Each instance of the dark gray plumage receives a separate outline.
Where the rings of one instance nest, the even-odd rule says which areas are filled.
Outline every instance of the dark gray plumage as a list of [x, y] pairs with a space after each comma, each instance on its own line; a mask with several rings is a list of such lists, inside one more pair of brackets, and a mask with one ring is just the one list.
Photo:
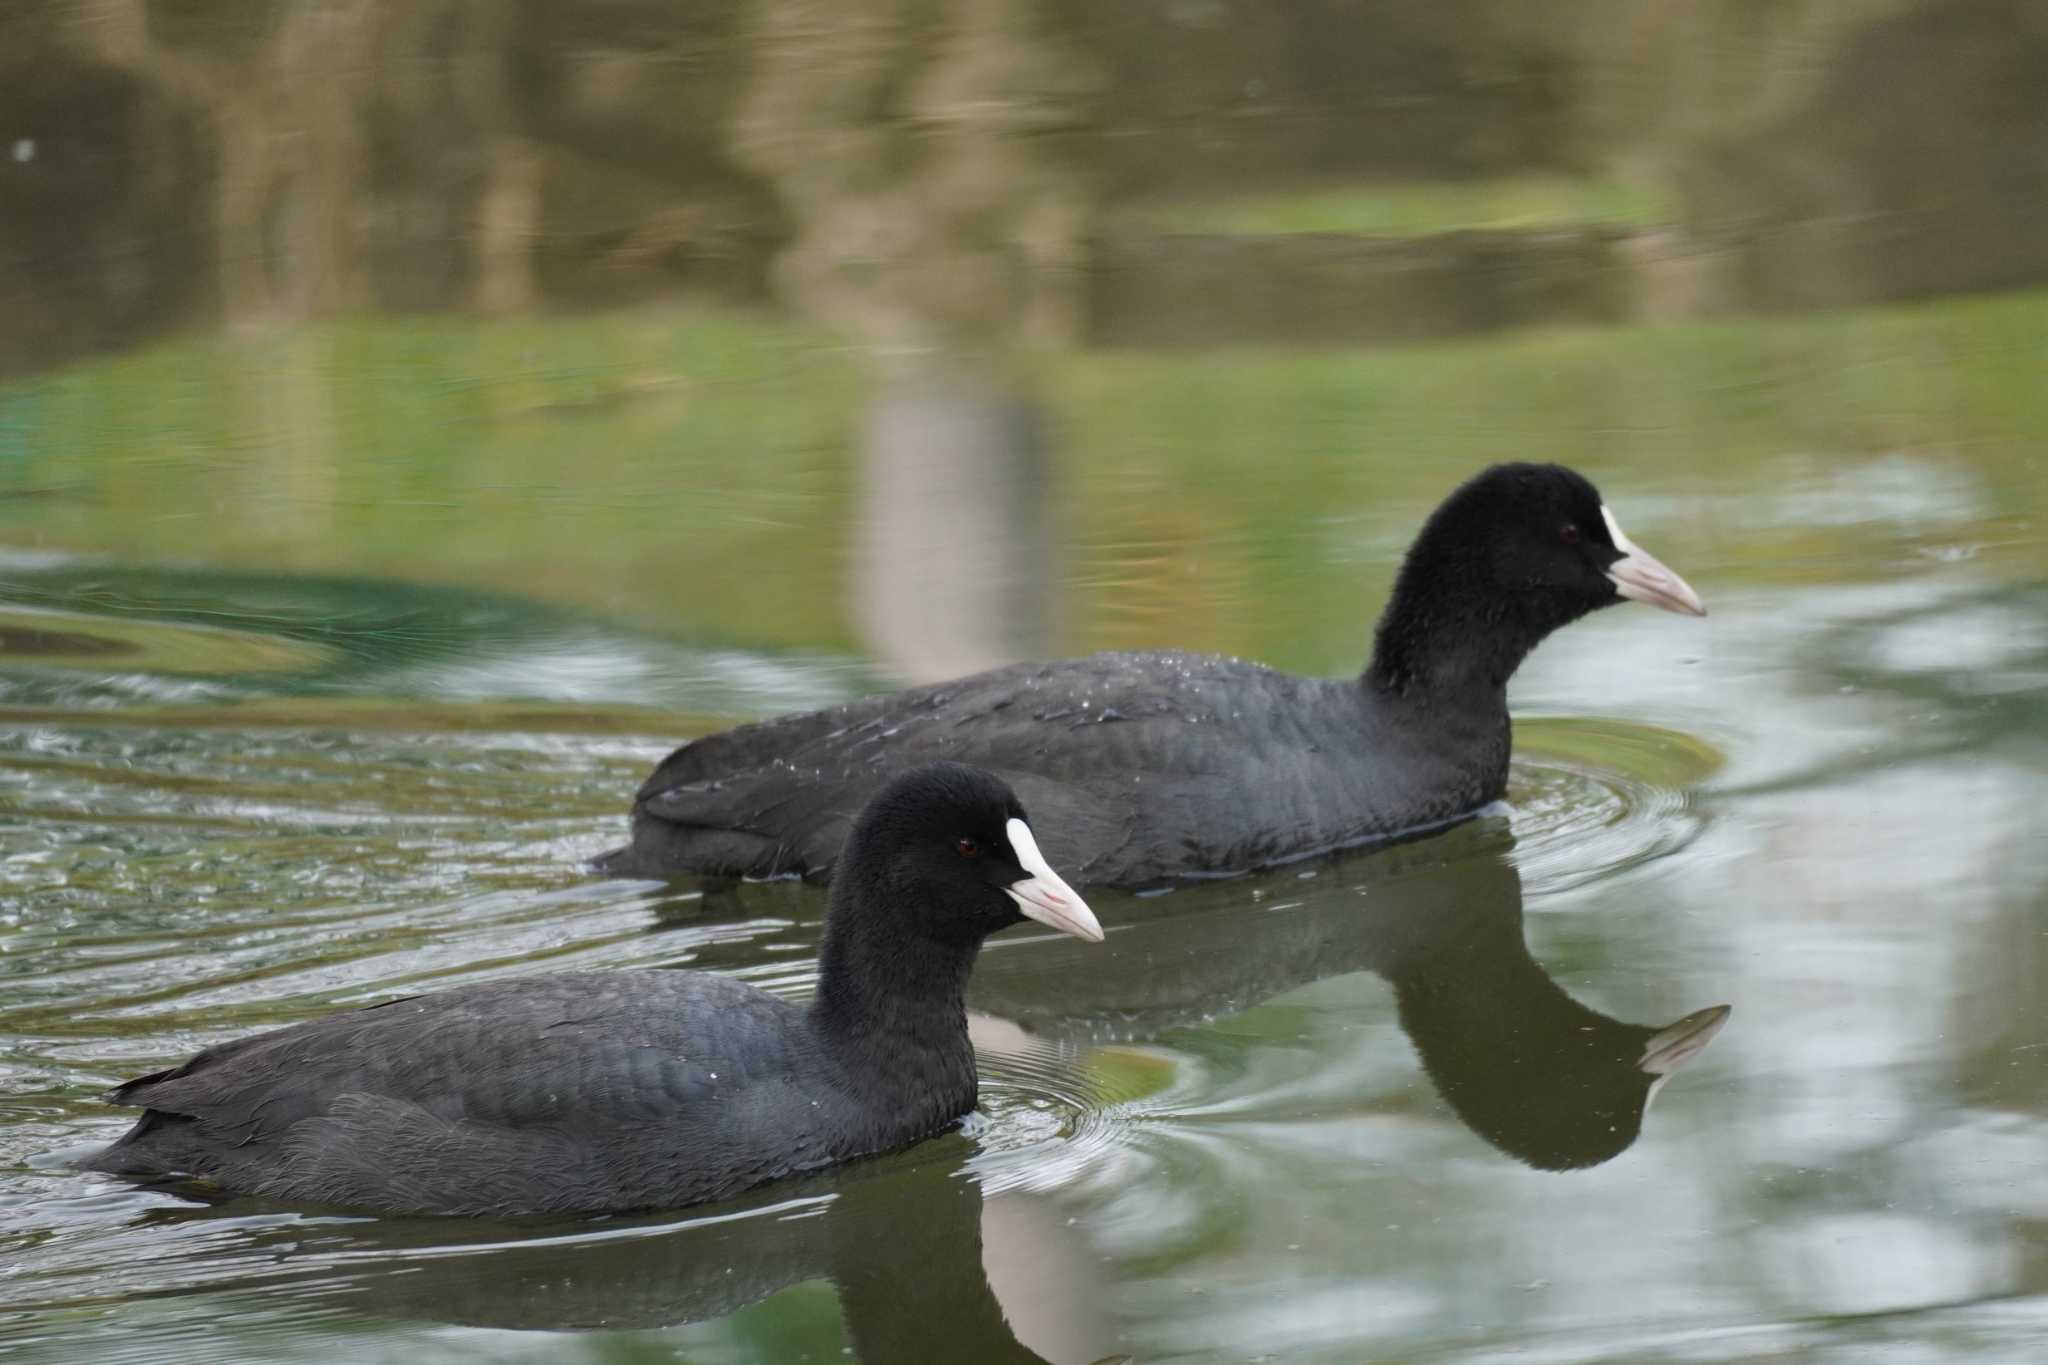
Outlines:
[[181, 1066], [123, 1084], [112, 1099], [146, 1109], [130, 1133], [84, 1164], [93, 1169], [154, 1178], [195, 1177], [235, 1192], [405, 1213], [513, 1214], [674, 1207], [719, 1198], [781, 1176], [904, 1145], [938, 1131], [975, 1107], [978, 1086], [961, 997], [981, 940], [1027, 914], [1082, 937], [1101, 938], [1090, 911], [1039, 858], [1013, 792], [982, 771], [935, 763], [896, 777], [861, 814], [828, 908], [817, 998], [806, 1008], [712, 974], [653, 971], [553, 975], [492, 982], [385, 1003], [209, 1048]]
[[1557, 465], [1500, 465], [1459, 487], [1433, 514], [1410, 550], [1379, 626], [1373, 663], [1359, 679], [1306, 679], [1236, 660], [1171, 652], [1105, 653], [1074, 661], [1023, 664], [715, 733], [679, 747], [649, 776], [634, 800], [631, 844], [600, 859], [601, 869], [621, 875], [827, 876], [857, 805], [894, 769], [939, 756], [996, 770], [1033, 809], [1046, 853], [1078, 883], [1136, 887], [1182, 877], [1235, 873], [1463, 817], [1503, 794], [1512, 743], [1504, 689], [1522, 658], [1555, 628], [1628, 596], [1687, 613], [1704, 610], [1684, 582], [1626, 540], [1585, 478]]

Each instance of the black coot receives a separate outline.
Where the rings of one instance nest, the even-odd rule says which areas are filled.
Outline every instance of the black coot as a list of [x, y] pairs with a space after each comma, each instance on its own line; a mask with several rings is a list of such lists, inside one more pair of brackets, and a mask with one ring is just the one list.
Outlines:
[[976, 1106], [977, 1082], [962, 995], [982, 939], [1026, 916], [1091, 942], [1102, 932], [1088, 907], [1044, 860], [1013, 791], [984, 771], [938, 762], [894, 777], [864, 810], [849, 837], [826, 917], [817, 998], [804, 1008], [716, 974], [664, 971], [565, 974], [505, 980], [393, 1001], [210, 1048], [183, 1065], [120, 1086], [112, 1098], [146, 1110], [126, 1136], [83, 1164], [92, 1169], [151, 1178], [197, 1178], [232, 1192], [401, 1213], [501, 1215], [675, 1207], [722, 1197], [781, 1176], [901, 1146], [937, 1132]]
[[676, 749], [640, 788], [632, 814], [632, 844], [600, 859], [599, 868], [620, 875], [827, 876], [858, 806], [893, 770], [939, 756], [977, 764], [1000, 773], [1031, 807], [1046, 854], [1081, 884], [1138, 887], [1183, 877], [1234, 873], [1463, 817], [1503, 795], [1511, 745], [1505, 686], [1522, 659], [1552, 630], [1626, 597], [1685, 614], [1705, 614], [1699, 598], [1682, 579], [1629, 541], [1588, 480], [1561, 465], [1493, 466], [1454, 491], [1429, 519], [1409, 551], [1379, 625], [1373, 660], [1359, 679], [1309, 679], [1230, 659], [1170, 652], [1106, 653], [1068, 662], [1024, 664], [715, 733]]

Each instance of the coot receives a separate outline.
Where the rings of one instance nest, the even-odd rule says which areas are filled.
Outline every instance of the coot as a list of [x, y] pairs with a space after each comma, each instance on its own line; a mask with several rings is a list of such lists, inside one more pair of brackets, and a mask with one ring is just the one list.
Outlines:
[[497, 981], [393, 1001], [209, 1048], [181, 1066], [123, 1084], [111, 1098], [146, 1110], [127, 1135], [84, 1163], [88, 1168], [146, 1178], [196, 1178], [232, 1192], [398, 1213], [502, 1215], [670, 1208], [719, 1198], [781, 1176], [905, 1145], [938, 1131], [975, 1107], [978, 1088], [962, 993], [983, 938], [1026, 917], [1092, 942], [1103, 934], [1088, 906], [1045, 861], [1014, 792], [987, 772], [938, 762], [893, 777], [854, 822], [827, 909], [816, 1000], [804, 1008], [716, 974], [668, 971], [561, 974]]
[[1022, 664], [718, 732], [681, 746], [657, 766], [634, 800], [631, 844], [599, 859], [599, 869], [619, 875], [828, 876], [859, 803], [895, 769], [939, 756], [982, 765], [1004, 776], [1032, 810], [1047, 856], [1084, 885], [1142, 887], [1181, 878], [1235, 873], [1461, 818], [1503, 795], [1511, 744], [1505, 685], [1521, 661], [1552, 630], [1625, 598], [1703, 616], [1701, 600], [1679, 576], [1630, 542], [1590, 481], [1562, 465], [1506, 464], [1489, 468], [1453, 492], [1428, 520], [1409, 551], [1379, 624], [1372, 662], [1358, 679], [1308, 679], [1232, 659], [1173, 652], [1108, 652], [1073, 661]]

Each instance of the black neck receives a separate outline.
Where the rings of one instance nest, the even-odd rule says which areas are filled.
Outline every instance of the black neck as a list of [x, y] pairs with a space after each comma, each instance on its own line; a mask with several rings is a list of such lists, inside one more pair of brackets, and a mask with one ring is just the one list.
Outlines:
[[852, 904], [852, 885], [877, 886], [844, 863], [836, 870], [820, 957], [820, 978], [810, 1015], [819, 1034], [852, 1060], [872, 1059], [912, 1085], [957, 1084], [963, 1071], [971, 1091], [974, 1065], [966, 1030], [965, 989], [980, 938], [938, 942], [895, 919]]
[[1479, 556], [1441, 551], [1427, 535], [1410, 550], [1376, 630], [1374, 654], [1363, 676], [1363, 682], [1387, 695], [1504, 711], [1507, 682], [1529, 653], [1551, 632], [1582, 614], [1586, 608], [1560, 594], [1530, 591], [1508, 592], [1495, 584]]

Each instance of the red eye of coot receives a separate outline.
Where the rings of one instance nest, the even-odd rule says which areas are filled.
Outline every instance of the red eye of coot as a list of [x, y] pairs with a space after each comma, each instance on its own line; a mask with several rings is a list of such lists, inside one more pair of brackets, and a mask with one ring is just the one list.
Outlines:
[[1560, 534], [1562, 542], [1568, 545], [1577, 543], [1580, 536], [1579, 528], [1574, 524], [1566, 524], [1561, 529]]
[[978, 842], [970, 838], [962, 838], [957, 841], [956, 850], [962, 858], [973, 859], [981, 856], [982, 850]]

